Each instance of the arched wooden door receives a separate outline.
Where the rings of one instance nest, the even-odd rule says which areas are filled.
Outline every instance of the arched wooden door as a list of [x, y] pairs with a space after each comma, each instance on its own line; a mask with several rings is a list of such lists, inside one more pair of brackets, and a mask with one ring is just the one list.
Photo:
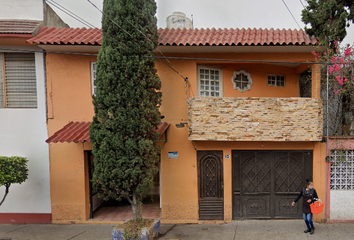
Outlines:
[[197, 151], [198, 171], [199, 193], [199, 220], [224, 220], [224, 214], [223, 199], [224, 195], [223, 186], [223, 151]]

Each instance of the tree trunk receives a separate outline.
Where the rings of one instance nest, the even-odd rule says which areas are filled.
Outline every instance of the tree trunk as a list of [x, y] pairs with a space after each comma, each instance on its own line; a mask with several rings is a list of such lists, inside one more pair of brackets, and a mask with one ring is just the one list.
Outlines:
[[9, 183], [10, 184], [5, 184], [5, 189], [6, 187], [5, 192], [5, 194], [1, 202], [0, 203], [0, 207], [2, 205], [6, 198], [9, 192], [9, 188], [11, 184]]
[[138, 221], [142, 219], [142, 200], [140, 196], [135, 192], [133, 194], [132, 204], [131, 202], [133, 213], [134, 219], [132, 220], [137, 221]]

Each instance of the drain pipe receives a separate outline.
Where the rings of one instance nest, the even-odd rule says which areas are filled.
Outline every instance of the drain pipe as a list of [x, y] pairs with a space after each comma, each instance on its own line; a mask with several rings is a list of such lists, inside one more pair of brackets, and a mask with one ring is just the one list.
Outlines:
[[330, 168], [329, 170], [330, 165], [329, 148], [329, 125], [328, 127], [329, 121], [329, 75], [328, 66], [326, 63], [326, 70], [327, 74], [326, 79], [326, 96], [327, 100], [326, 109], [326, 193], [325, 216], [325, 222], [326, 222], [328, 218], [328, 214], [329, 194], [330, 188], [329, 183], [330, 185], [329, 178], [329, 174]]
[[329, 76], [328, 65], [326, 65], [327, 73], [327, 91], [326, 95], [327, 93], [327, 97], [326, 116], [327, 114], [326, 119], [326, 127], [327, 143], [326, 142], [327, 149], [327, 157], [329, 157], [329, 128], [328, 123], [329, 125]]

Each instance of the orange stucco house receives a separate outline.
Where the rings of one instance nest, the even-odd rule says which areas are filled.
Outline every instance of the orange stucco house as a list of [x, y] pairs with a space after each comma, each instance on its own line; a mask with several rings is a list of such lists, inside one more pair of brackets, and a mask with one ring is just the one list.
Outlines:
[[[290, 204], [303, 186], [306, 178], [313, 178], [320, 197], [325, 203], [326, 181], [325, 143], [322, 143], [322, 102], [320, 98], [320, 66], [315, 63], [311, 52], [318, 42], [300, 30], [246, 29], [159, 29], [159, 48], [187, 82], [161, 61], [156, 62], [157, 71], [162, 83], [162, 102], [161, 111], [165, 122], [157, 130], [161, 133], [160, 202], [162, 223], [196, 223], [206, 221], [230, 222], [235, 219], [285, 219], [302, 217], [300, 203], [292, 208]], [[50, 180], [52, 215], [53, 222], [86, 221], [92, 217], [92, 211], [100, 204], [90, 191], [89, 177], [92, 164], [90, 152], [92, 148], [88, 133], [88, 129], [94, 113], [91, 96], [94, 92], [94, 83], [97, 54], [100, 48], [101, 34], [100, 29], [68, 29], [42, 28], [36, 37], [28, 41], [46, 50], [46, 78], [50, 165]], [[299, 95], [299, 74], [312, 67], [312, 98], [304, 98]], [[326, 215], [316, 215], [316, 221], [324, 220]], [[52, 52], [69, 52], [78, 54], [61, 54]]]

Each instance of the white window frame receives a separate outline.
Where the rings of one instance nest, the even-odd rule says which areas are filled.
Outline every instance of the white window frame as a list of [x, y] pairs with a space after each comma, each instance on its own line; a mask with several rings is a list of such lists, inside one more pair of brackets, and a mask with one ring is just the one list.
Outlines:
[[95, 84], [94, 84], [97, 77], [97, 62], [91, 62], [91, 95], [95, 95], [95, 92], [96, 88]]
[[[198, 65], [197, 70], [197, 75], [198, 97], [216, 97], [214, 96], [201, 96], [200, 81], [201, 81], [200, 76], [200, 69], [211, 70], [215, 70], [219, 71], [219, 94], [218, 98], [223, 97], [223, 70], [221, 67], [217, 67], [202, 65]], [[208, 90], [209, 92], [211, 91], [209, 90]], [[214, 92], [216, 92], [215, 90]], [[210, 79], [209, 80], [210, 82]]]
[[[231, 80], [233, 84], [235, 90], [236, 89], [240, 91], [241, 92], [250, 91], [251, 89], [252, 84], [253, 86], [253, 80], [251, 76], [251, 73], [244, 71], [246, 70], [240, 69], [242, 70], [234, 71], [233, 77], [232, 75]], [[245, 88], [241, 88], [236, 86], [236, 82], [234, 81], [237, 75], [239, 75], [241, 74], [245, 75], [248, 79], [248, 83], [246, 87]]]
[[[286, 85], [286, 75], [276, 74], [268, 74], [267, 76], [267, 86], [274, 87], [285, 87]], [[278, 86], [277, 83], [278, 82], [277, 77], [283, 77], [284, 79], [284, 86]], [[275, 78], [275, 85], [269, 84], [269, 79], [268, 79], [270, 76], [274, 76]]]

